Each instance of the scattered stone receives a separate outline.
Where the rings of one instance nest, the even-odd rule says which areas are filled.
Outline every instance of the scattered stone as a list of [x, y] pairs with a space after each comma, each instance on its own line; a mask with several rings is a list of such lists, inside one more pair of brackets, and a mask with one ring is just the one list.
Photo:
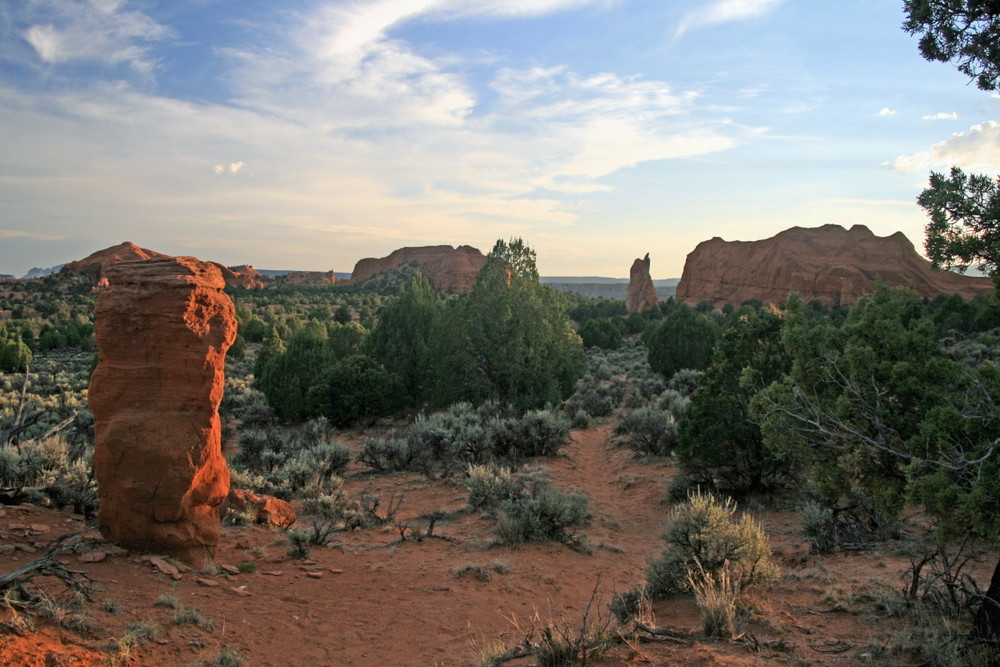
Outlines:
[[18, 532], [28, 530], [28, 525], [24, 524], [13, 523], [8, 525], [8, 530]]
[[220, 585], [217, 581], [208, 578], [196, 577], [195, 580], [199, 585], [207, 587], [216, 587]]
[[250, 597], [251, 593], [242, 588], [238, 587], [229, 587], [229, 591], [239, 596], [246, 597]]
[[345, 571], [343, 569], [329, 568], [327, 570], [333, 574], [341, 574]]
[[292, 506], [286, 501], [267, 495], [259, 495], [243, 489], [230, 489], [229, 493], [220, 510], [224, 514], [227, 509], [232, 509], [237, 512], [253, 514], [255, 523], [266, 523], [283, 528], [288, 528], [296, 521], [297, 516]]
[[172, 577], [175, 580], [179, 580], [183, 578], [177, 567], [158, 557], [150, 557], [147, 561], [162, 573]]
[[14, 553], [16, 549], [14, 544], [0, 544], [0, 555], [8, 555]]
[[283, 571], [273, 570], [269, 571], [262, 571], [263, 576], [264, 575], [273, 576], [278, 577], [276, 576], [281, 576], [283, 575]]
[[233, 575], [238, 575], [240, 572], [238, 568], [230, 565], [224, 564], [219, 564], [219, 568], [224, 572]]
[[85, 563], [95, 563], [104, 561], [108, 555], [106, 552], [100, 551], [95, 551], [79, 555], [79, 561]]
[[306, 573], [307, 577], [315, 579], [320, 579], [323, 577], [323, 573], [318, 571], [310, 571]]
[[38, 533], [44, 533], [49, 532], [50, 528], [49, 526], [42, 524], [31, 524], [28, 528], [31, 532]]
[[31, 554], [36, 553], [36, 549], [26, 544], [22, 543], [15, 543], [12, 545], [16, 550]]

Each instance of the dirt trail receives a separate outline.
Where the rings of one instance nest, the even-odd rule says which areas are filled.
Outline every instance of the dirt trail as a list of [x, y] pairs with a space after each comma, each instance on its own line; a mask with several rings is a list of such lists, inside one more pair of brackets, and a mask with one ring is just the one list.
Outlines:
[[[338, 534], [335, 548], [313, 548], [310, 562], [290, 559], [282, 532], [258, 527], [225, 527], [217, 563], [257, 570], [231, 576], [217, 570], [186, 573], [177, 581], [130, 553], [87, 564], [68, 556], [68, 563], [103, 582], [104, 588], [80, 610], [91, 629], [80, 633], [60, 629], [48, 620], [35, 620], [36, 632], [21, 636], [0, 629], [0, 664], [85, 667], [111, 664], [176, 667], [214, 661], [223, 646], [237, 651], [252, 667], [278, 667], [307, 665], [410, 666], [474, 664], [474, 647], [500, 642], [509, 647], [521, 641], [534, 624], [555, 623], [576, 629], [599, 581], [599, 599], [591, 610], [607, 616], [606, 603], [613, 592], [640, 585], [648, 557], [658, 555], [668, 508], [661, 500], [674, 469], [660, 461], [642, 461], [610, 443], [613, 423], [574, 432], [560, 456], [540, 462], [552, 486], [586, 493], [593, 519], [585, 529], [589, 553], [560, 544], [533, 544], [514, 549], [496, 545], [491, 521], [465, 510], [467, 490], [455, 481], [430, 480], [418, 474], [352, 475], [346, 484], [347, 493], [405, 496], [394, 525]], [[896, 584], [906, 560], [886, 550], [821, 558], [808, 555], [793, 513], [763, 514], [762, 518], [786, 577], [762, 595], [763, 609], [749, 631], [764, 647], [757, 653], [736, 642], [701, 641], [687, 647], [669, 643], [623, 645], [601, 664], [765, 665], [857, 665], [872, 641], [888, 641], [896, 629], [866, 610], [837, 611], [827, 601], [835, 593]], [[0, 508], [0, 542], [38, 550], [61, 533], [81, 525], [79, 516], [31, 506]], [[658, 602], [653, 608], [659, 625], [698, 632], [699, 616], [691, 600]], [[137, 620], [157, 625], [155, 639], [122, 654], [116, 644]], [[199, 611], [206, 625], [174, 623], [175, 610], [156, 604], [161, 595]], [[454, 512], [454, 519], [436, 524], [433, 536], [400, 542], [400, 529], [412, 538], [427, 530], [426, 513], [439, 510]], [[0, 571], [8, 571], [38, 555], [0, 549]], [[92, 534], [86, 548], [97, 551], [108, 548]]]

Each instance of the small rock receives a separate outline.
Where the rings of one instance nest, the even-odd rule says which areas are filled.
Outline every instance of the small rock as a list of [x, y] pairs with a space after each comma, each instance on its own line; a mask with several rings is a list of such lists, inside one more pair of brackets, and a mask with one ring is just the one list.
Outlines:
[[32, 524], [28, 527], [31, 532], [38, 533], [45, 533], [49, 531], [50, 527], [44, 524]]
[[36, 553], [36, 549], [26, 544], [20, 543], [16, 543], [12, 545], [16, 550], [24, 552], [30, 554]]
[[206, 578], [196, 577], [195, 581], [200, 585], [208, 587], [216, 587], [220, 585], [217, 581], [210, 579]]
[[178, 568], [162, 559], [157, 557], [150, 557], [147, 561], [162, 573], [172, 577], [175, 580], [180, 580], [182, 577]]
[[86, 553], [79, 556], [79, 561], [85, 563], [95, 563], [104, 561], [107, 558], [108, 554], [102, 551], [95, 551]]
[[8, 555], [13, 553], [16, 549], [13, 544], [0, 544], [0, 555]]
[[251, 593], [242, 588], [236, 587], [229, 588], [230, 592], [240, 596], [246, 597], [250, 597]]
[[219, 564], [219, 569], [228, 574], [234, 575], [238, 575], [240, 572], [238, 568], [230, 565], [224, 564]]
[[278, 577], [276, 576], [281, 576], [283, 575], [283, 571], [271, 570], [273, 571], [263, 571], [262, 574], [264, 575], [273, 576]]
[[306, 576], [310, 578], [316, 579], [320, 579], [324, 576], [322, 572], [312, 571], [306, 573]]
[[15, 531], [23, 531], [28, 529], [28, 526], [24, 524], [13, 523], [8, 525], [8, 530]]
[[343, 569], [329, 568], [328, 567], [328, 571], [334, 574], [341, 574], [345, 571]]

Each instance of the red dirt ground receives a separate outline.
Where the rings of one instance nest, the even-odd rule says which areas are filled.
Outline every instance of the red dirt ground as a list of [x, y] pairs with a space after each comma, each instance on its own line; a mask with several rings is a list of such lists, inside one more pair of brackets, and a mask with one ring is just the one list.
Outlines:
[[[281, 531], [262, 527], [225, 527], [215, 563], [233, 567], [252, 560], [258, 569], [248, 574], [187, 572], [177, 581], [134, 553], [110, 556], [102, 562], [84, 563], [73, 553], [63, 557], [71, 569], [83, 570], [102, 584], [93, 601], [83, 608], [92, 628], [80, 634], [36, 617], [28, 634], [13, 633], [10, 613], [0, 618], [0, 662], [10, 666], [112, 665], [186, 666], [198, 663], [213, 664], [222, 646], [234, 650], [253, 667], [317, 665], [476, 665], [476, 647], [518, 644], [529, 630], [552, 622], [577, 629], [596, 589], [590, 617], [605, 616], [611, 594], [641, 585], [647, 559], [660, 553], [668, 506], [661, 501], [674, 469], [658, 462], [644, 462], [610, 443], [611, 423], [576, 432], [560, 457], [540, 462], [554, 487], [587, 493], [593, 518], [586, 530], [590, 555], [561, 544], [528, 545], [515, 549], [496, 545], [491, 523], [472, 512], [435, 525], [433, 537], [400, 542], [400, 530], [393, 526], [336, 534], [338, 547], [312, 549], [310, 562], [286, 557], [288, 545]], [[831, 608], [827, 593], [885, 585], [898, 588], [905, 559], [885, 551], [823, 557], [810, 556], [793, 512], [760, 515], [785, 577], [762, 592], [762, 608], [748, 629], [759, 645], [752, 651], [748, 642], [701, 639], [688, 646], [674, 642], [623, 642], [600, 665], [853, 665], [862, 662], [873, 644], [890, 641], [900, 624], [863, 611], [852, 613]], [[464, 509], [467, 495], [462, 485], [411, 474], [372, 476], [357, 473], [346, 484], [347, 493], [405, 496], [396, 520], [407, 525], [409, 537], [426, 531], [425, 512]], [[0, 508], [0, 544], [20, 544], [37, 552], [0, 553], [0, 574], [38, 557], [58, 535], [83, 527], [79, 516], [34, 506]], [[699, 614], [690, 600], [673, 600], [654, 605], [657, 626], [699, 633]], [[158, 625], [154, 640], [121, 653], [116, 642], [136, 620]], [[174, 596], [184, 607], [195, 607], [212, 627], [173, 623], [174, 610], [153, 604], [162, 595]], [[92, 530], [84, 544], [93, 551], [110, 548]], [[492, 575], [486, 582], [474, 576], [476, 565]], [[58, 580], [44, 585], [55, 594], [64, 589]], [[531, 658], [507, 664], [533, 664]]]

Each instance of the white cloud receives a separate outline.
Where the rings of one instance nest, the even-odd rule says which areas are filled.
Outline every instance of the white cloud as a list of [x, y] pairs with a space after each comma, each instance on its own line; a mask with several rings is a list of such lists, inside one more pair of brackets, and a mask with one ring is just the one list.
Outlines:
[[994, 173], [1000, 172], [1000, 124], [994, 121], [987, 121], [971, 127], [968, 133], [961, 132], [953, 134], [948, 140], [935, 144], [928, 150], [909, 155], [902, 155], [891, 161], [886, 162], [881, 165], [903, 173], [955, 165], [970, 170]]
[[150, 72], [155, 64], [149, 60], [149, 44], [171, 36], [170, 30], [139, 11], [125, 10], [125, 0], [40, 0], [29, 4], [31, 12], [24, 18], [32, 24], [21, 35], [34, 49], [39, 59], [44, 63], [57, 64], [79, 60], [97, 61], [115, 65], [128, 62], [137, 71]]
[[884, 107], [876, 114], [879, 116], [893, 116], [897, 114], [897, 111], [892, 109], [888, 107]]
[[958, 118], [958, 114], [954, 112], [939, 112], [939, 113], [930, 115], [926, 115], [922, 116], [922, 120], [954, 120]]
[[716, 0], [708, 5], [687, 13], [681, 20], [676, 30], [675, 37], [679, 37], [689, 30], [695, 28], [712, 26], [735, 21], [749, 19], [765, 14], [784, 2], [786, 0]]

